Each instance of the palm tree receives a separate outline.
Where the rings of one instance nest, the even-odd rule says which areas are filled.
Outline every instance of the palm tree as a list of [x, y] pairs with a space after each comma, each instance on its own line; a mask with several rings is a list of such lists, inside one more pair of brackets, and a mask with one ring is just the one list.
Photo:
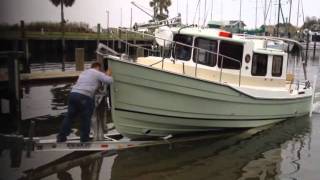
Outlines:
[[52, 4], [56, 5], [54, 6], [59, 6], [60, 4], [61, 8], [61, 24], [62, 40], [62, 69], [64, 72], [65, 68], [65, 41], [64, 37], [65, 31], [64, 27], [66, 22], [64, 18], [64, 6], [69, 7], [70, 7], [74, 4], [75, 0], [50, 0]]
[[69, 7], [70, 7], [74, 4], [75, 0], [50, 0], [52, 4], [56, 5], [54, 6], [59, 6], [60, 4], [61, 8], [61, 22], [64, 23], [65, 23], [64, 16], [64, 6]]
[[[167, 18], [169, 13], [168, 8], [170, 5], [171, 7], [171, 0], [152, 0], [152, 2], [151, 0], [149, 4], [151, 8], [152, 7], [153, 7], [154, 13], [154, 19], [157, 20], [162, 20]], [[166, 13], [165, 15], [163, 11], [167, 12]]]

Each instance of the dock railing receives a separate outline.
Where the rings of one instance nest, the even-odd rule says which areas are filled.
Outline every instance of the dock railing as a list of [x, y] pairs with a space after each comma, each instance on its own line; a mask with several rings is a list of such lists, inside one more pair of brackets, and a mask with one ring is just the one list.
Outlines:
[[[126, 33], [126, 39], [125, 41], [118, 38], [120, 42], [125, 44], [125, 54], [130, 58], [130, 47], [138, 49], [139, 48], [143, 49], [144, 52], [143, 55], [144, 58], [146, 54], [145, 51], [147, 51], [147, 56], [156, 56], [161, 57], [161, 60], [157, 62], [150, 65], [151, 66], [161, 63], [161, 68], [163, 71], [165, 59], [170, 59], [174, 64], [177, 60], [185, 61], [178, 59], [176, 54], [177, 50], [177, 45], [181, 46], [185, 48], [191, 48], [190, 57], [187, 61], [194, 59], [193, 55], [197, 52], [197, 56], [195, 60], [194, 74], [193, 78], [197, 78], [198, 74], [198, 69], [199, 59], [200, 50], [202, 54], [205, 53], [205, 57], [209, 55], [209, 57], [216, 58], [216, 62], [214, 66], [218, 66], [217, 68], [220, 70], [219, 75], [219, 83], [222, 83], [223, 72], [224, 68], [224, 63], [227, 61], [231, 61], [236, 63], [239, 65], [239, 69], [232, 69], [234, 70], [238, 70], [238, 86], [242, 85], [241, 84], [241, 75], [242, 61], [222, 54], [221, 53], [212, 51], [198, 47], [193, 45], [189, 45], [184, 43], [163, 38], [154, 36], [154, 35], [139, 32], [128, 29], [119, 28], [120, 33], [122, 31]], [[142, 36], [145, 37], [156, 39], [163, 41], [163, 46], [153, 44], [151, 49], [144, 47], [128, 42], [128, 37], [127, 39], [129, 33], [144, 35]], [[185, 63], [182, 63], [182, 74], [185, 75]], [[166, 47], [167, 44], [171, 44], [170, 45]], [[221, 44], [218, 42], [218, 46]]]

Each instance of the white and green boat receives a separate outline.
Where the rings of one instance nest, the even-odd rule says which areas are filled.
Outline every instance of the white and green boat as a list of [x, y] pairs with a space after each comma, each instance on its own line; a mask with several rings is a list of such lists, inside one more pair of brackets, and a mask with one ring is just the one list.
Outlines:
[[[111, 87], [112, 119], [118, 131], [129, 138], [155, 137], [213, 130], [219, 128], [251, 128], [279, 122], [289, 118], [309, 114], [312, 96], [312, 89], [307, 81], [298, 81], [295, 76], [294, 71], [289, 72], [288, 64], [299, 64], [301, 55], [300, 47], [298, 43], [277, 38], [234, 35], [219, 29], [190, 28], [160, 28], [157, 32], [156, 36], [158, 44], [162, 45], [160, 57], [153, 55], [137, 58], [133, 61], [111, 55], [107, 56], [109, 66], [112, 70], [114, 81]], [[290, 52], [296, 53], [291, 57]]]

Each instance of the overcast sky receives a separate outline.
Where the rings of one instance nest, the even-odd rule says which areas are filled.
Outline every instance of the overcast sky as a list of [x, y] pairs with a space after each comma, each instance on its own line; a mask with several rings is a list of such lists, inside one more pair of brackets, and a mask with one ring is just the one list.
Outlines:
[[[132, 0], [76, 0], [74, 5], [70, 8], [65, 8], [65, 18], [69, 21], [85, 22], [93, 26], [99, 23], [105, 28], [107, 24], [107, 9], [110, 13], [110, 26], [115, 27], [120, 26], [122, 22], [122, 26], [130, 26], [130, 10], [132, 7], [133, 21], [141, 23], [147, 21], [151, 18], [130, 3]], [[0, 23], [19, 23], [20, 20], [25, 20], [26, 22], [37, 21], [60, 21], [60, 8], [53, 6], [49, 0], [1, 0], [0, 11]], [[240, 0], [200, 0], [200, 24], [202, 25], [205, 18], [207, 21], [211, 19], [211, 8], [212, 10], [212, 20], [239, 20]], [[195, 14], [198, 0], [171, 0], [172, 4], [169, 10], [169, 16], [174, 18], [180, 11], [184, 23], [188, 20], [187, 24], [199, 23], [199, 10]], [[265, 0], [242, 0], [242, 18], [249, 28], [254, 28], [256, 23], [256, 1], [258, 2], [257, 11], [257, 26], [263, 25], [263, 13]], [[303, 8], [304, 16], [315, 16], [320, 17], [320, 0], [301, 0], [303, 3]], [[278, 0], [272, 0], [267, 19], [267, 24], [275, 24], [276, 18]], [[291, 23], [296, 25], [297, 19], [298, 0], [293, 0]], [[285, 17], [289, 17], [289, 0], [282, 0], [283, 12]], [[149, 0], [134, 0], [138, 4], [147, 9], [151, 9], [149, 6]], [[300, 6], [299, 26], [303, 22], [302, 6]], [[122, 21], [121, 20], [122, 13]]]

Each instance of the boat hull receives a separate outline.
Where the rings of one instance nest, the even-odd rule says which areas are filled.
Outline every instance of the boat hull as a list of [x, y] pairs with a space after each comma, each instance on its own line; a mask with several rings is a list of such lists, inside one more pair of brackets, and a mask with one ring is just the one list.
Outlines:
[[163, 136], [202, 131], [208, 131], [220, 128], [245, 128], [256, 127], [278, 122], [291, 117], [301, 116], [309, 113], [310, 108], [311, 96], [303, 96], [299, 98], [276, 99], [265, 99], [253, 97], [227, 85], [201, 80], [194, 78], [176, 74], [145, 66], [113, 59], [109, 59], [109, 65], [113, 71], [114, 82], [111, 87], [112, 115], [113, 122], [119, 132], [130, 138], [136, 138], [148, 136]]

